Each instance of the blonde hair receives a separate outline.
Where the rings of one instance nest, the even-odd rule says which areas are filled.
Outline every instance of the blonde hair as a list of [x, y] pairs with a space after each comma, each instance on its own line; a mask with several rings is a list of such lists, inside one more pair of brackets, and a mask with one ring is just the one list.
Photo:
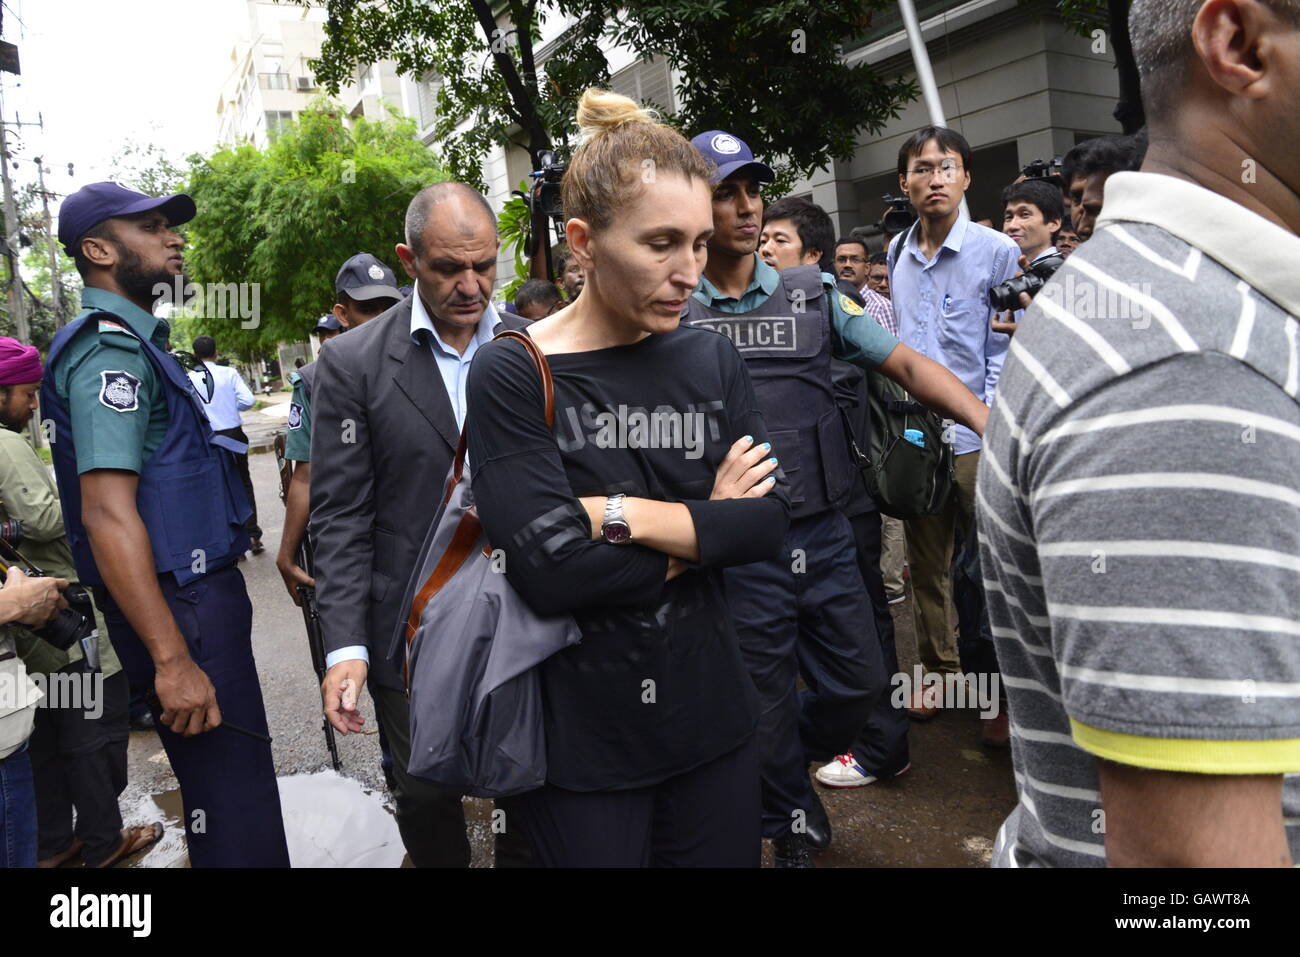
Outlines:
[[645, 174], [676, 173], [708, 182], [713, 167], [680, 133], [659, 121], [657, 112], [639, 106], [632, 100], [616, 93], [590, 88], [580, 98], [576, 118], [580, 133], [579, 142], [561, 184], [561, 200], [566, 218], [583, 219], [595, 232], [607, 228], [618, 209], [636, 194], [629, 188], [650, 181]]

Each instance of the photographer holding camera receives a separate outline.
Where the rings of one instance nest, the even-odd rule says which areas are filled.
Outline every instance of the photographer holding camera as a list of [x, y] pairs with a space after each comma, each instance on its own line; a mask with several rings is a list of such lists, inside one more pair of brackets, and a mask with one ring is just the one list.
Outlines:
[[1021, 254], [1018, 263], [1022, 271], [1018, 276], [990, 290], [990, 304], [1004, 313], [1004, 319], [992, 321], [993, 332], [1013, 335], [1019, 326], [1014, 312], [1028, 307], [1034, 294], [1064, 261], [1053, 242], [1064, 221], [1063, 199], [1060, 188], [1048, 178], [1028, 178], [1009, 185], [1002, 194], [1004, 209], [1003, 231], [1020, 246]]

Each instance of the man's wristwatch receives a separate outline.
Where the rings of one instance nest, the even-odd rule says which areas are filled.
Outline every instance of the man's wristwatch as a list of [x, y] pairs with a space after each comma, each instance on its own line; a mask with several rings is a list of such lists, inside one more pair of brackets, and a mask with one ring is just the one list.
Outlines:
[[601, 532], [605, 541], [615, 544], [625, 543], [630, 540], [631, 535], [630, 528], [623, 511], [623, 500], [626, 494], [620, 493], [608, 497], [605, 506]]

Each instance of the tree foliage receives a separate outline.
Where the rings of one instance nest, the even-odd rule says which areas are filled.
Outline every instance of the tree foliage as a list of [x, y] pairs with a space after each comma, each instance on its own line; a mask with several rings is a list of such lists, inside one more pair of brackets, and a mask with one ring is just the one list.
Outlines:
[[[326, 40], [314, 69], [318, 80], [334, 93], [355, 76], [358, 65], [392, 59], [402, 74], [439, 77], [436, 136], [445, 164], [454, 176], [482, 187], [482, 160], [493, 143], [522, 145], [531, 155], [571, 139], [577, 100], [585, 87], [609, 85], [608, 43], [625, 45], [646, 59], [662, 55], [681, 78], [676, 87], [677, 111], [667, 117], [686, 133], [720, 127], [737, 134], [767, 158], [783, 160], [790, 170], [809, 175], [832, 158], [850, 158], [860, 130], [877, 131], [916, 93], [910, 81], [879, 76], [866, 63], [844, 64], [842, 49], [865, 31], [871, 10], [889, 6], [887, 0], [788, 0], [756, 5], [746, 0], [675, 0], [671, 3], [600, 0], [552, 0], [544, 8], [535, 0], [450, 0], [434, 4], [421, 0], [327, 0]], [[572, 24], [540, 65], [536, 38], [546, 15], [567, 16]]]
[[221, 149], [208, 158], [192, 156], [189, 189], [199, 211], [188, 231], [191, 248], [187, 255], [187, 273], [202, 288], [217, 284], [257, 284], [260, 313], [257, 327], [245, 329], [242, 319], [202, 314], [188, 316], [184, 328], [213, 335], [222, 349], [245, 358], [272, 352], [279, 341], [302, 341], [335, 300], [333, 280], [344, 259], [365, 250], [401, 272], [393, 247], [401, 241], [406, 206], [419, 188], [447, 178], [433, 155], [416, 139], [413, 122], [394, 118], [377, 123], [359, 118], [351, 129], [344, 125], [336, 106], [319, 100], [265, 150], [249, 145]]

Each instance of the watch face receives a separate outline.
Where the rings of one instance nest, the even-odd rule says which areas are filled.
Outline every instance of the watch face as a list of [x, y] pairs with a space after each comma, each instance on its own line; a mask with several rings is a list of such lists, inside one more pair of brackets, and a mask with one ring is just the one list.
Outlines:
[[627, 541], [630, 537], [630, 528], [626, 523], [618, 522], [606, 522], [602, 528], [602, 534], [606, 541], [615, 544]]

